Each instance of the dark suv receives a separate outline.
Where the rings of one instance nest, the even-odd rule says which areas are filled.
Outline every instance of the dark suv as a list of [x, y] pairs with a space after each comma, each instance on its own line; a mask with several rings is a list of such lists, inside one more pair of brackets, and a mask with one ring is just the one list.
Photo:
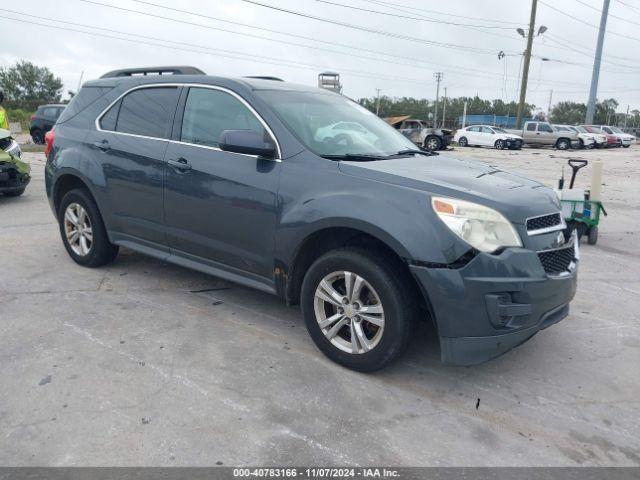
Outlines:
[[45, 141], [45, 135], [51, 129], [58, 119], [66, 106], [61, 104], [50, 104], [48, 105], [42, 105], [38, 107], [35, 113], [30, 120], [29, 131], [33, 141], [36, 144], [43, 144]]
[[[86, 84], [58, 120], [47, 144], [46, 190], [68, 254], [80, 265], [98, 267], [114, 260], [120, 246], [281, 296], [290, 304], [300, 303], [308, 331], [319, 348], [333, 360], [361, 372], [384, 367], [405, 349], [416, 320], [427, 319], [435, 324], [445, 364], [472, 365], [500, 355], [565, 317], [575, 292], [578, 251], [575, 234], [567, 233], [556, 193], [538, 183], [484, 164], [425, 152], [372, 113], [339, 94], [271, 79], [248, 78], [234, 79], [207, 76], [192, 68], [175, 67], [166, 69], [116, 71]], [[345, 123], [362, 128], [333, 129], [333, 125]]]

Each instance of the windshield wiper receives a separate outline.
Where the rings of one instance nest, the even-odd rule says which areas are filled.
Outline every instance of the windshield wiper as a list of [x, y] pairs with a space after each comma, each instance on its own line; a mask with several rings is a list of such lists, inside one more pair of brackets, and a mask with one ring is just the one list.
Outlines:
[[330, 155], [322, 155], [323, 158], [334, 160], [343, 160], [360, 161], [364, 161], [383, 160], [389, 157], [372, 154], [358, 154], [346, 153], [348, 154]]
[[440, 155], [436, 152], [416, 149], [408, 149], [406, 150], [402, 150], [393, 155], [395, 156], [404, 155], [414, 154], [428, 156], [433, 156]]

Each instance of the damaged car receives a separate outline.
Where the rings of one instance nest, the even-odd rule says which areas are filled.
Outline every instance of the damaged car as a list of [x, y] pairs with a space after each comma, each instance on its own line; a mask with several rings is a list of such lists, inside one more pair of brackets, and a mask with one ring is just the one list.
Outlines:
[[383, 119], [389, 124], [418, 146], [430, 151], [442, 150], [451, 144], [453, 137], [452, 130], [430, 127], [427, 122], [423, 120], [413, 119], [409, 116], [400, 116], [398, 117], [390, 117]]
[[9, 196], [19, 196], [23, 194], [30, 180], [30, 165], [22, 160], [22, 153], [19, 145], [15, 139], [13, 139], [9, 130], [0, 129], [0, 195]]

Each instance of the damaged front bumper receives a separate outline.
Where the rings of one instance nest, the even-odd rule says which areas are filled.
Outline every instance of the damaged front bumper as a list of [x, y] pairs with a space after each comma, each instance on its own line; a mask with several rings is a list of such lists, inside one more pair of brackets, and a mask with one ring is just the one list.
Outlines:
[[28, 163], [24, 162], [18, 158], [8, 155], [3, 152], [0, 156], [0, 193], [11, 193], [24, 190], [30, 181], [30, 168]]
[[553, 259], [549, 260], [550, 251], [538, 252], [521, 248], [510, 248], [497, 255], [480, 253], [462, 268], [430, 268], [413, 265], [411, 269], [430, 305], [440, 339], [442, 363], [462, 366], [478, 364], [499, 356], [528, 340], [538, 332], [558, 322], [569, 314], [569, 304], [576, 292], [578, 259], [579, 255], [577, 238], [574, 234], [569, 242], [557, 250], [559, 262], [562, 256], [570, 255], [566, 270], [549, 273], [545, 270], [553, 269]]

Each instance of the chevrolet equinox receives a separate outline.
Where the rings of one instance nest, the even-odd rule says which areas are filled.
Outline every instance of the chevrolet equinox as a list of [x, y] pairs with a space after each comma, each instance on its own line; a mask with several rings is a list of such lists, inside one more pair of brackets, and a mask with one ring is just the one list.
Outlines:
[[208, 76], [193, 67], [116, 70], [84, 85], [47, 135], [46, 191], [68, 254], [80, 265], [97, 268], [114, 260], [120, 246], [283, 297], [288, 304], [300, 304], [307, 329], [318, 348], [331, 359], [354, 370], [371, 371], [384, 367], [405, 349], [417, 320], [433, 321], [444, 364], [473, 365], [502, 354], [567, 316], [576, 288], [578, 245], [575, 234], [567, 230], [556, 193], [542, 184], [488, 165], [423, 151], [372, 113], [342, 95], [267, 77], [233, 79]]

